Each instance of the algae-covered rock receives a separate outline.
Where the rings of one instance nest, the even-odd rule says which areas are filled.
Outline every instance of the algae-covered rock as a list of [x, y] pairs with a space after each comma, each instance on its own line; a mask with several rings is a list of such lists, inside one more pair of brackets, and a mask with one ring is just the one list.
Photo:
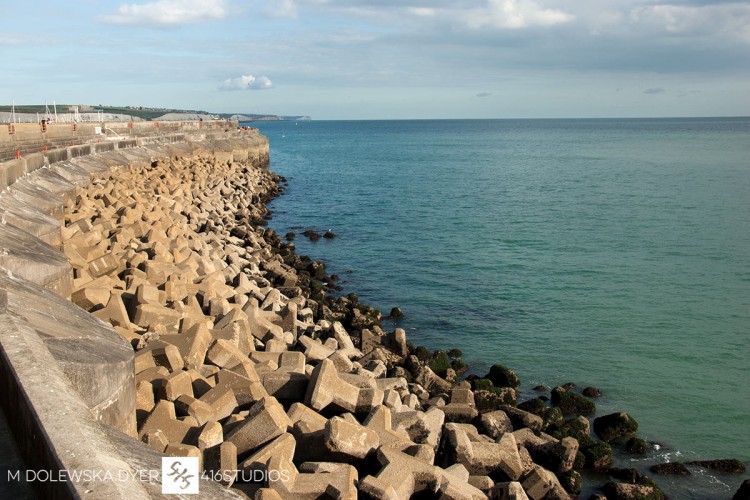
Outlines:
[[534, 398], [518, 404], [518, 408], [530, 413], [532, 413], [539, 416], [543, 416], [547, 409], [545, 402], [539, 398]]
[[592, 414], [597, 410], [594, 402], [570, 390], [567, 390], [561, 387], [556, 387], [551, 394], [551, 400], [553, 405], [559, 408], [566, 415], [574, 414], [577, 415], [585, 415]]
[[643, 439], [635, 437], [631, 437], [625, 444], [626, 451], [630, 453], [638, 455], [642, 455], [646, 453], [647, 449], [647, 443]]
[[428, 365], [436, 374], [440, 375], [444, 375], [448, 369], [451, 369], [451, 363], [449, 358], [445, 351], [439, 350], [434, 352], [432, 357], [429, 362]]
[[543, 428], [545, 429], [556, 428], [564, 423], [564, 417], [560, 409], [556, 407], [547, 408], [546, 409], [542, 416], [543, 420]]
[[732, 498], [732, 500], [750, 500], [750, 479], [746, 479], [740, 486]]
[[582, 488], [582, 478], [580, 473], [572, 469], [571, 471], [559, 473], [556, 474], [558, 479], [560, 483], [566, 491], [572, 495], [580, 495]]
[[625, 412], [617, 412], [611, 414], [605, 415], [594, 419], [594, 430], [600, 438], [607, 442], [611, 442], [619, 438], [633, 434], [638, 430], [638, 424], [630, 415]]
[[579, 451], [583, 454], [585, 461], [584, 467], [596, 470], [602, 470], [608, 468], [612, 463], [612, 447], [607, 443], [587, 436], [578, 442], [580, 446]]
[[420, 361], [424, 363], [428, 362], [432, 356], [430, 352], [426, 347], [422, 346], [417, 346], [411, 354], [415, 355], [418, 359]]
[[583, 389], [582, 394], [587, 397], [592, 398], [596, 398], [601, 396], [602, 394], [600, 390], [598, 388], [589, 386]]
[[664, 495], [659, 488], [652, 486], [637, 484], [619, 483], [609, 482], [602, 488], [608, 500], [660, 500], [664, 499]]
[[451, 366], [458, 376], [465, 374], [468, 370], [469, 366], [461, 359], [452, 359]]
[[668, 462], [666, 463], [652, 465], [649, 469], [653, 473], [662, 475], [683, 476], [692, 475], [685, 465], [679, 462]]
[[492, 390], [494, 387], [492, 381], [486, 378], [475, 378], [470, 381], [473, 390]]
[[585, 423], [578, 419], [572, 419], [564, 422], [554, 429], [550, 429], [550, 434], [557, 439], [562, 439], [565, 437], [572, 437], [581, 442], [585, 439], [590, 437], [589, 435], [590, 429]]
[[449, 350], [447, 354], [452, 359], [462, 358], [463, 353], [460, 349], [454, 348]]
[[745, 464], [736, 459], [721, 459], [717, 460], [695, 461], [687, 462], [687, 465], [694, 465], [725, 473], [744, 473], [746, 469]]
[[511, 369], [499, 364], [491, 366], [489, 373], [484, 377], [492, 381], [493, 385], [500, 387], [510, 387], [517, 389], [520, 385], [520, 380], [515, 373]]
[[500, 409], [506, 405], [515, 403], [515, 392], [509, 388], [493, 388], [493, 390], [475, 390], [474, 395], [476, 409], [481, 413], [493, 411]]

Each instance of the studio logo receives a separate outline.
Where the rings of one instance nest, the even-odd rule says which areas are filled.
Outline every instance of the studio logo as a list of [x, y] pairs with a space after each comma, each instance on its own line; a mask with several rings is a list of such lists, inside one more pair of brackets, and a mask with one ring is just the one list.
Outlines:
[[200, 474], [198, 457], [162, 457], [162, 494], [199, 494], [199, 486]]

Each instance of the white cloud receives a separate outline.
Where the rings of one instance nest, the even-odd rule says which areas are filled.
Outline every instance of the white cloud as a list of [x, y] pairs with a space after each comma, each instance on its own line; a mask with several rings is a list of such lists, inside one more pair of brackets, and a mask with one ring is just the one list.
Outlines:
[[265, 76], [256, 77], [252, 75], [243, 75], [238, 77], [225, 80], [219, 87], [219, 90], [231, 91], [244, 90], [262, 90], [272, 88], [273, 84], [271, 80]]
[[687, 35], [730, 36], [750, 43], [750, 4], [743, 2], [690, 6], [667, 4], [659, 4], [632, 9], [630, 13], [630, 19], [633, 23], [663, 31], [672, 34]]
[[518, 29], [533, 26], [549, 26], [571, 22], [575, 17], [569, 13], [556, 9], [545, 8], [532, 0], [489, 0], [487, 6], [479, 9], [474, 9], [468, 12], [465, 19], [468, 26], [474, 29], [486, 27]]
[[267, 14], [273, 17], [294, 19], [298, 17], [298, 8], [295, 0], [272, 0], [268, 3], [270, 4], [266, 11]]
[[226, 0], [158, 0], [152, 3], [138, 4], [126, 4], [120, 5], [114, 14], [102, 16], [101, 20], [107, 23], [118, 24], [135, 24], [165, 26], [170, 26], [222, 19], [227, 16]]

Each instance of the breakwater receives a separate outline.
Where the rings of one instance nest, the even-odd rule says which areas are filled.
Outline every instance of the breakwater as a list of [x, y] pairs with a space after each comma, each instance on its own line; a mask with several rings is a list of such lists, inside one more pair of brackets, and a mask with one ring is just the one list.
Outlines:
[[[247, 136], [236, 142], [164, 146], [132, 152], [133, 162], [104, 174], [63, 203], [61, 243], [73, 270], [69, 287], [73, 301], [91, 314], [112, 324], [120, 343], [136, 352], [132, 372], [135, 431], [142, 442], [130, 457], [171, 455], [196, 457], [208, 475], [233, 488], [215, 493], [233, 495], [232, 490], [262, 498], [315, 497], [325, 494], [337, 497], [405, 498], [413, 492], [425, 491], [456, 498], [514, 495], [566, 498], [577, 487], [580, 468], [606, 469], [612, 442], [632, 434], [636, 425], [625, 415], [615, 414], [596, 423], [593, 435], [587, 418], [563, 418], [593, 412], [593, 401], [564, 386], [550, 392], [551, 405], [539, 398], [516, 405], [518, 381], [511, 370], [495, 365], [485, 377], [455, 383], [460, 367], [456, 353], [430, 352], [408, 345], [404, 331], [384, 332], [378, 325], [379, 313], [353, 297], [335, 299], [328, 294], [331, 280], [323, 264], [295, 255], [290, 246], [264, 227], [265, 202], [277, 193], [279, 179], [247, 162]], [[655, 493], [649, 480], [625, 471], [609, 471], [621, 478], [607, 487], [614, 494]], [[148, 482], [140, 487], [152, 495], [159, 483]], [[125, 417], [124, 429], [133, 434], [132, 421]]]
[[[124, 140], [51, 148], [0, 164], [4, 190], [0, 196], [0, 244], [2, 248], [0, 286], [0, 326], [2, 405], [27, 470], [10, 473], [8, 481], [29, 478], [28, 472], [42, 472], [31, 482], [41, 496], [52, 498], [148, 498], [159, 495], [160, 489], [139, 477], [138, 471], [160, 469], [159, 456], [132, 439], [136, 432], [133, 350], [113, 329], [70, 302], [76, 279], [67, 258], [61, 252], [65, 204], [75, 199], [76, 191], [101, 178], [175, 154], [210, 154], [226, 159], [235, 155], [259, 164], [267, 160], [267, 141], [256, 134], [237, 135], [235, 126], [196, 123], [194, 132], [136, 136]], [[82, 470], [100, 480], [77, 481], [63, 475]], [[205, 494], [211, 495], [212, 487], [207, 485]]]

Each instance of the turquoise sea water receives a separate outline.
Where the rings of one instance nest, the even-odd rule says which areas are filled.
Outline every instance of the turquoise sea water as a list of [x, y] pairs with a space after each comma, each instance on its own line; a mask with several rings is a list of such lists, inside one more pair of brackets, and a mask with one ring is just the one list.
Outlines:
[[[514, 367], [527, 389], [539, 384], [551, 386], [568, 382], [599, 387], [605, 396], [596, 401], [601, 412], [628, 410], [640, 424], [640, 436], [663, 444], [645, 460], [632, 463], [624, 456], [620, 465], [642, 466], [661, 461], [724, 458], [750, 459], [750, 125], [750, 119], [651, 119], [647, 120], [529, 120], [285, 122], [253, 124], [271, 139], [271, 169], [290, 180], [288, 191], [273, 203], [274, 217], [270, 225], [282, 235], [294, 227], [333, 229], [339, 238], [311, 243], [300, 235], [295, 242], [299, 252], [327, 262], [329, 271], [344, 276], [346, 289], [386, 312], [398, 304], [407, 315], [398, 325], [408, 330], [410, 342], [434, 348], [460, 348], [473, 370], [482, 375], [493, 362]], [[688, 482], [660, 481], [680, 497], [731, 496], [744, 477], [710, 476]]]

